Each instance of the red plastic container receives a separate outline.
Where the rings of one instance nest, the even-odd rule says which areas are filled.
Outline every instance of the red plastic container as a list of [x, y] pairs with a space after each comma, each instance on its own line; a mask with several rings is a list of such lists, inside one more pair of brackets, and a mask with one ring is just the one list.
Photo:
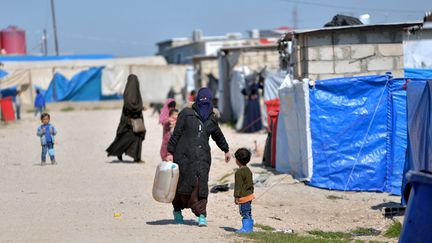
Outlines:
[[271, 150], [271, 165], [274, 169], [276, 165], [276, 147], [277, 131], [277, 127], [279, 110], [274, 110], [269, 112], [270, 123], [269, 127], [270, 127], [272, 133]]
[[1, 40], [1, 48], [5, 50], [7, 55], [12, 54], [25, 55], [26, 53], [26, 42], [25, 31], [15, 26], [9, 26], [8, 28], [1, 30], [0, 36]]
[[7, 122], [10, 121], [14, 121], [15, 119], [15, 113], [14, 113], [12, 97], [5, 97], [7, 98], [0, 99], [0, 106], [2, 114], [3, 119]]

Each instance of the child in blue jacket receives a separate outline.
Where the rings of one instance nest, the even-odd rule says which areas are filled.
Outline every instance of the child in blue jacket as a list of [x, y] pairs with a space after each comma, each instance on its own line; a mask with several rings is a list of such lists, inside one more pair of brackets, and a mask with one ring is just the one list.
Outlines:
[[38, 113], [42, 114], [44, 111], [46, 107], [46, 104], [44, 96], [41, 94], [39, 90], [36, 90], [36, 95], [34, 103], [35, 111], [35, 116], [39, 115], [38, 114]]
[[40, 138], [42, 148], [41, 159], [41, 166], [45, 165], [46, 161], [46, 157], [47, 151], [50, 157], [52, 165], [56, 164], [54, 149], [55, 136], [57, 132], [54, 126], [50, 124], [50, 116], [48, 113], [44, 113], [41, 115], [41, 119], [42, 125], [38, 126], [37, 134]]

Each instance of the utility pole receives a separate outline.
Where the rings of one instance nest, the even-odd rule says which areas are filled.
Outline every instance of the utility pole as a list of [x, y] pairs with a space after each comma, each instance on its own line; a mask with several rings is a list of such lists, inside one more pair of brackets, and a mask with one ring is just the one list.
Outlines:
[[294, 5], [292, 16], [293, 18], [292, 23], [292, 27], [294, 30], [297, 29], [298, 25], [298, 16], [297, 5]]
[[47, 56], [48, 52], [47, 37], [47, 33], [46, 29], [43, 29], [43, 34], [41, 42], [41, 46], [42, 54], [45, 56]]
[[54, 0], [51, 0], [51, 8], [52, 16], [53, 28], [54, 36], [55, 48], [55, 52], [58, 57], [59, 54], [59, 50], [57, 34], [56, 20], [55, 15], [55, 9]]

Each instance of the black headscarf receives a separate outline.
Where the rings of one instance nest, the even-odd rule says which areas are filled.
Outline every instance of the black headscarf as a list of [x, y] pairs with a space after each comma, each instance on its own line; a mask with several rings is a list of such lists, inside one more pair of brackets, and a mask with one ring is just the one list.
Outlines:
[[199, 115], [202, 122], [206, 121], [213, 110], [212, 101], [212, 93], [210, 89], [208, 88], [201, 88], [198, 92], [196, 99], [197, 111]]
[[125, 106], [127, 110], [134, 112], [138, 112], [142, 111], [143, 107], [143, 104], [139, 86], [139, 82], [137, 76], [131, 73], [128, 77], [126, 86], [123, 94], [124, 106]]

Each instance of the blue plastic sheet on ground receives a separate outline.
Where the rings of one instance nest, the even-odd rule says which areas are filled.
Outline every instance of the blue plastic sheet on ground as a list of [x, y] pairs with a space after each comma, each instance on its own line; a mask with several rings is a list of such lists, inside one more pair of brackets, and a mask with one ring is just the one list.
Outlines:
[[390, 187], [388, 181], [389, 162], [387, 157], [388, 135], [387, 127], [388, 107], [388, 90], [387, 86], [390, 76], [380, 76], [369, 76], [335, 79], [317, 81], [315, 86], [310, 90], [310, 110], [313, 156], [314, 163], [313, 174], [310, 185], [324, 188], [340, 190], [375, 191], [390, 192]]
[[49, 86], [44, 95], [47, 102], [60, 101], [97, 101], [103, 99], [101, 92], [101, 87], [102, 67], [94, 67], [87, 70], [81, 72], [73, 76], [71, 80], [67, 80], [64, 76], [58, 73], [55, 74]]

